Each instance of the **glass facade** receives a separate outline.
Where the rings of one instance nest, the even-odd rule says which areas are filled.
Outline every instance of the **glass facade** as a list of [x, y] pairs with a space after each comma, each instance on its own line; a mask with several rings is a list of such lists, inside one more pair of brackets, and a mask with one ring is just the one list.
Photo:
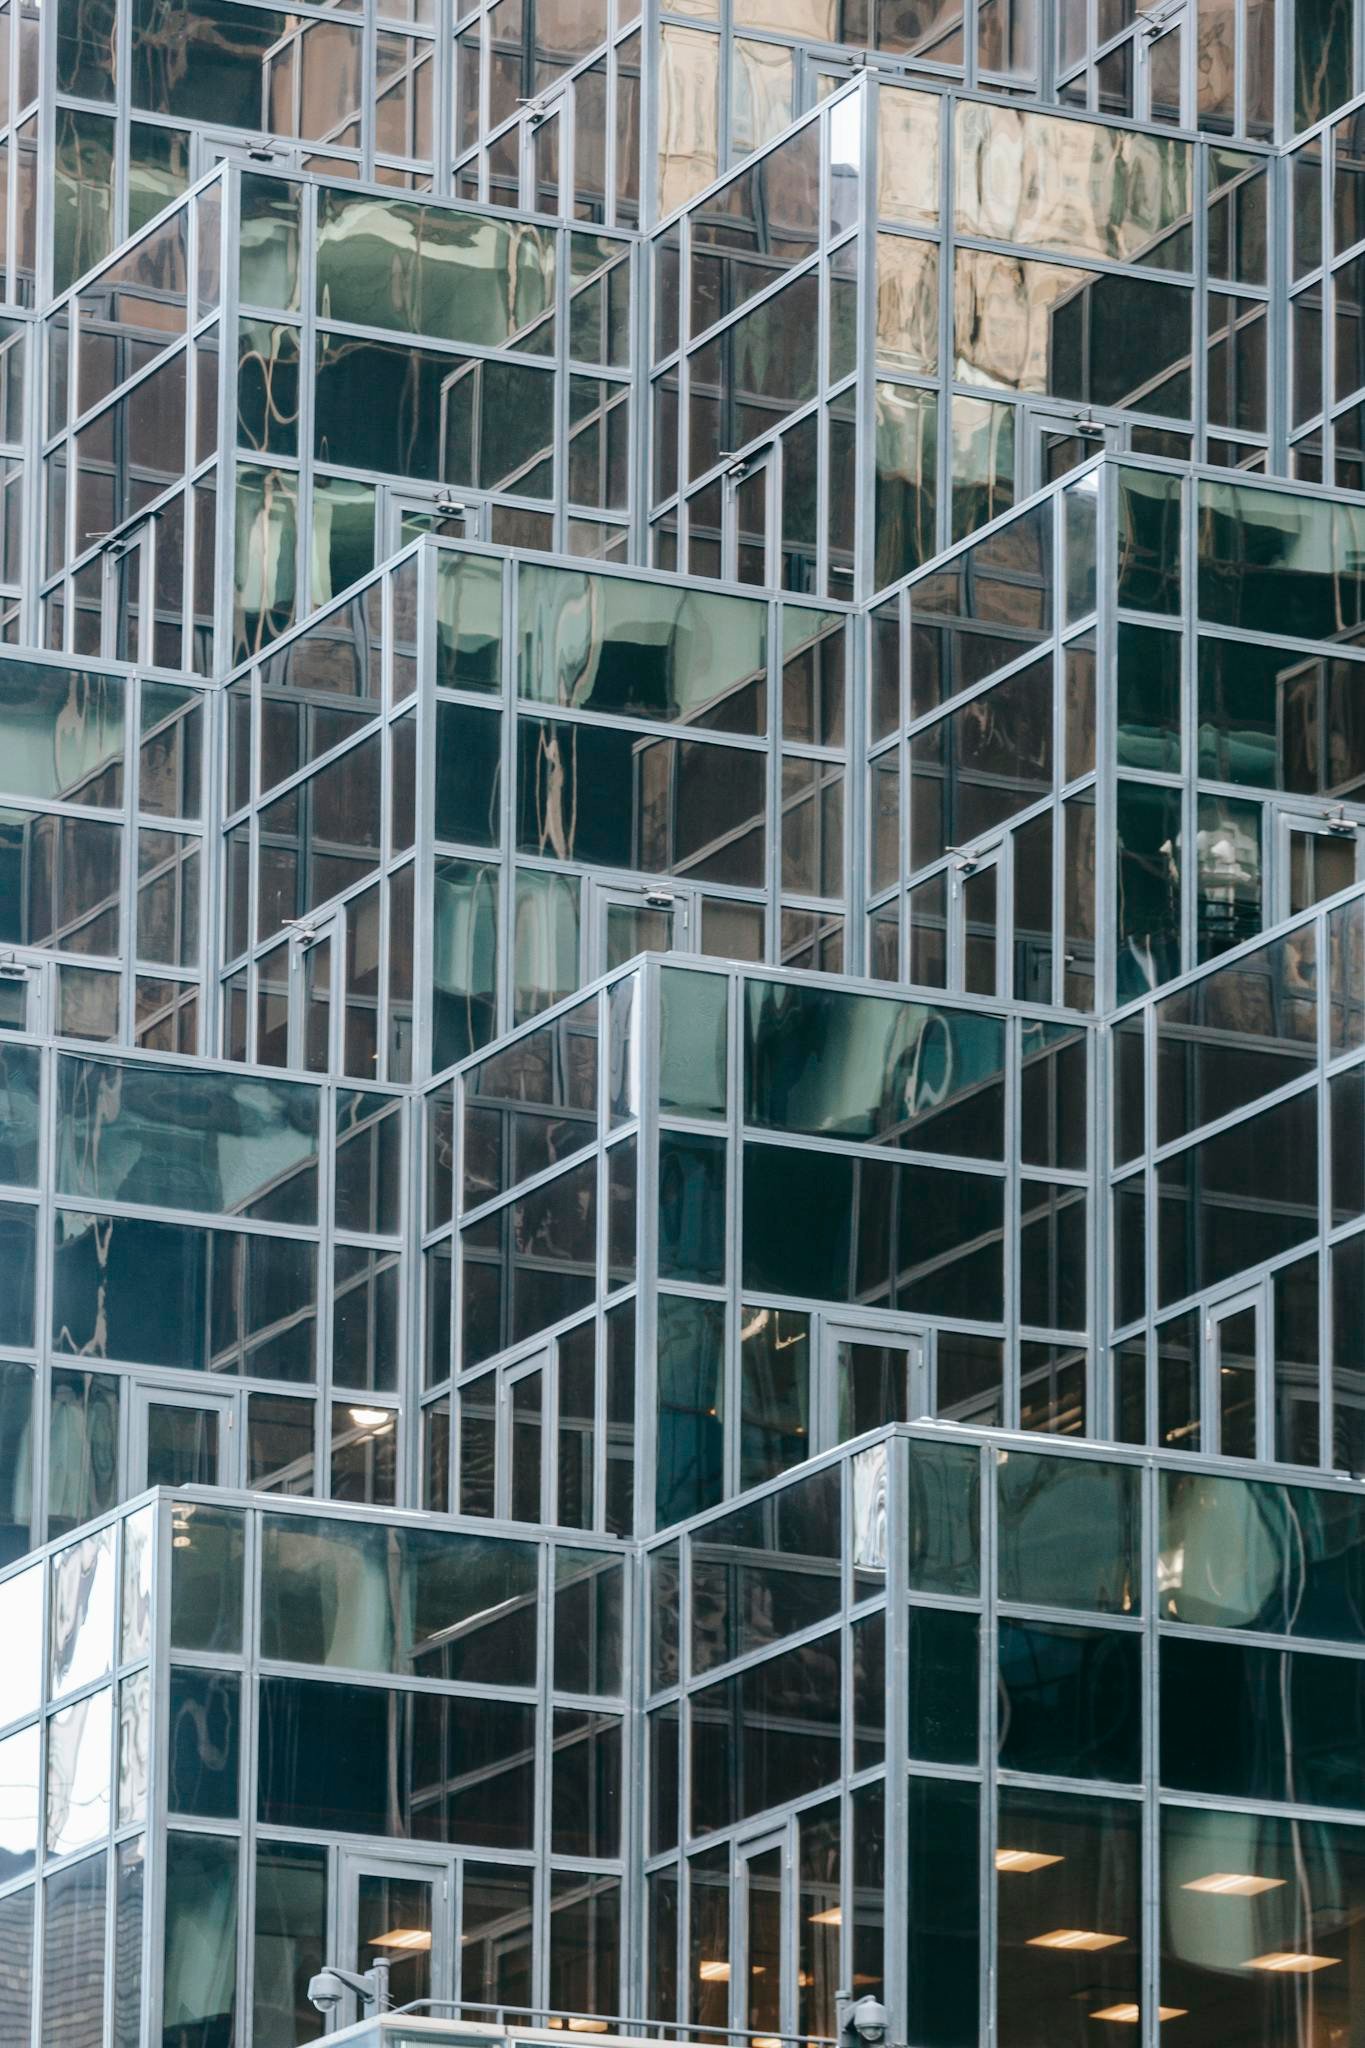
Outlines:
[[[584, 2032], [849, 2048], [844, 1998], [884, 2003], [892, 2048], [1365, 2048], [1365, 1634], [1365, 37], [1354, 0], [677, 0], [0, 1], [0, 1724], [1, 2048], [289, 2048], [342, 2032], [370, 2048]], [[384, 1965], [396, 2016], [313, 1976]]]

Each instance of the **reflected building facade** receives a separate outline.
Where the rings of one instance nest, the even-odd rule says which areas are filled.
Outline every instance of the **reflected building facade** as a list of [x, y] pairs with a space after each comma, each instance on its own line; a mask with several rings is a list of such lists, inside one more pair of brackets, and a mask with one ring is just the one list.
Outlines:
[[282, 12], [240, 0], [0, 3], [0, 1809], [0, 2042], [20, 2048], [296, 2048], [366, 2016], [309, 2002], [314, 1972], [389, 1962], [394, 2001], [470, 2023], [753, 2044], [838, 2043], [843, 1993], [884, 2001], [895, 2048], [1365, 2048], [1365, 794], [1365, 29], [1351, 0], [1063, 1], [359, 0]]

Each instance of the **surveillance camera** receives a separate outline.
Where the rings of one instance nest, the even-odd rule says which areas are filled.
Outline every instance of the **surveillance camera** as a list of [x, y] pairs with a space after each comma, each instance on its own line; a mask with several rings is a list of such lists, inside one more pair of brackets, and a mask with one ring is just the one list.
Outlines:
[[884, 2040], [889, 2028], [889, 2016], [884, 2006], [871, 1997], [859, 2001], [853, 2009], [852, 2024], [860, 2040], [871, 2044], [880, 2043]]
[[348, 1991], [354, 1993], [363, 2005], [383, 2009], [386, 1999], [387, 1971], [377, 1964], [375, 1969], [363, 1975], [331, 1965], [310, 1978], [307, 1996], [316, 2009], [325, 2014], [339, 2006]]
[[310, 2003], [325, 2015], [340, 2005], [345, 1994], [345, 1988], [334, 1970], [326, 1969], [310, 1978], [308, 1986], [308, 1996]]
[[840, 2023], [840, 2037], [842, 2048], [879, 2048], [886, 2042], [890, 2029], [890, 2017], [885, 2007], [873, 1997], [866, 1996], [852, 2003], [841, 2002]]

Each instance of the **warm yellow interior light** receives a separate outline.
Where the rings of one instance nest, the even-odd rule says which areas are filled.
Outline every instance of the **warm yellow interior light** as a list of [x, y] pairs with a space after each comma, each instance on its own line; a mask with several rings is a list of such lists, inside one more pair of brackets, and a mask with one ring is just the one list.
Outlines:
[[1261, 1956], [1249, 1960], [1244, 1967], [1285, 1974], [1307, 1974], [1336, 1965], [1340, 1959], [1299, 1952], [1269, 1952]]
[[1122, 1944], [1125, 1936], [1081, 1929], [1060, 1928], [1029, 1939], [1028, 1945], [1060, 1950], [1091, 1952]]
[[1018, 1849], [1001, 1848], [996, 1850], [995, 1865], [997, 1871], [1025, 1874], [1058, 1864], [1064, 1860], [1061, 1856]]
[[1198, 1879], [1186, 1882], [1181, 1888], [1199, 1893], [1226, 1896], [1254, 1896], [1269, 1890], [1282, 1887], [1286, 1881], [1281, 1878], [1273, 1878], [1241, 1873], [1214, 1872]]
[[[1090, 2017], [1095, 2020], [1136, 2025], [1140, 2020], [1141, 2014], [1139, 2005], [1134, 2002], [1122, 2002], [1091, 2012]], [[1186, 2016], [1187, 2008], [1158, 2007], [1158, 2016], [1161, 2021]]]

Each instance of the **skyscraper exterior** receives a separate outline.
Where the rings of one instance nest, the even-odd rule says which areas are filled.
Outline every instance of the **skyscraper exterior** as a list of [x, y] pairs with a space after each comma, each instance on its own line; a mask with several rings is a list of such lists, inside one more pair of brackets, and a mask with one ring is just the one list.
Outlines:
[[371, 2015], [353, 1990], [320, 2010], [309, 1979], [388, 1963], [391, 1999], [426, 2016], [775, 2047], [838, 2037], [844, 1997], [882, 2003], [897, 2048], [1365, 2048], [1365, 16], [1341, 0], [347, 0], [284, 11], [234, 0], [2, 0], [0, 45], [0, 2048], [294, 2048]]

